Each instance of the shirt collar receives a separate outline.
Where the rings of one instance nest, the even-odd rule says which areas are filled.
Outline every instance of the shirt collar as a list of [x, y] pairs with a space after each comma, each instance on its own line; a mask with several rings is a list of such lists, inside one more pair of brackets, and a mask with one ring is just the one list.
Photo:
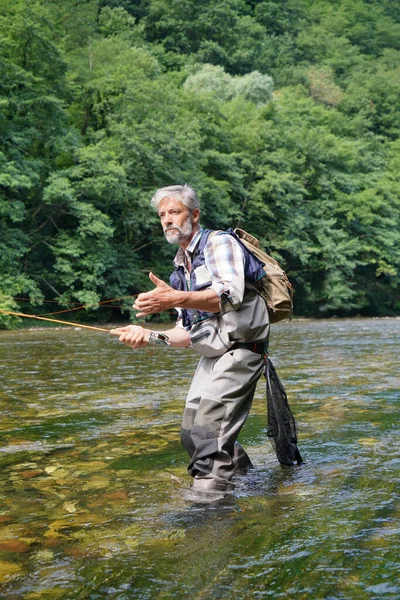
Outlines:
[[181, 248], [180, 247], [173, 261], [175, 266], [185, 266], [185, 252], [189, 254], [190, 258], [197, 245], [204, 230], [201, 227], [200, 230], [195, 234], [186, 250], [186, 251]]

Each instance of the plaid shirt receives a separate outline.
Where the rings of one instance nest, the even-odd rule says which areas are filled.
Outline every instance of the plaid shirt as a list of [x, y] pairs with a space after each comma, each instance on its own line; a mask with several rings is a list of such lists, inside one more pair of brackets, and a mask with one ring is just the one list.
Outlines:
[[[239, 308], [243, 300], [245, 290], [244, 257], [240, 246], [234, 238], [227, 234], [217, 234], [210, 236], [204, 249], [204, 253], [205, 265], [210, 276], [211, 284], [208, 289], [213, 289], [221, 299], [221, 314], [230, 310], [235, 310]], [[184, 268], [188, 289], [190, 289], [190, 269], [194, 250], [203, 232], [202, 228], [194, 237], [185, 252], [181, 247], [174, 259], [175, 266], [183, 266]]]

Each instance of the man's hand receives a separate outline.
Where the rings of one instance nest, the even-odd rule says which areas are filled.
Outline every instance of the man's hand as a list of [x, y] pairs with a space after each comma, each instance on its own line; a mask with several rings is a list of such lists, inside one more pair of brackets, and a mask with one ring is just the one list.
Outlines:
[[127, 326], [110, 330], [110, 334], [113, 335], [119, 336], [119, 340], [127, 345], [132, 347], [136, 349], [144, 347], [148, 345], [148, 336], [151, 331], [145, 330], [142, 326], [129, 325]]
[[139, 294], [133, 306], [135, 310], [140, 311], [135, 315], [138, 317], [143, 317], [152, 314], [162, 312], [174, 307], [174, 299], [176, 295], [176, 291], [163, 281], [150, 272], [149, 275], [150, 280], [156, 285], [156, 288], [149, 292]]

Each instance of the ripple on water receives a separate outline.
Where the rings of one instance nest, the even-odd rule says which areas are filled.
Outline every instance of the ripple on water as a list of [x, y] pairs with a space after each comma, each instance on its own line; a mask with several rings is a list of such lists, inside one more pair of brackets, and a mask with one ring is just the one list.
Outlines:
[[225, 506], [193, 506], [185, 502], [180, 491], [189, 485], [186, 456], [179, 443], [180, 418], [189, 381], [197, 360], [190, 352], [134, 352], [106, 336], [80, 331], [0, 332], [0, 371], [5, 380], [0, 390], [0, 412], [2, 416], [0, 489], [3, 501], [0, 513], [0, 530], [7, 543], [1, 548], [0, 565], [11, 565], [4, 599], [67, 598], [151, 599], [155, 597], [250, 598], [327, 598], [347, 600], [399, 597], [400, 545], [400, 443], [398, 366], [400, 319], [288, 322], [272, 328], [271, 354], [285, 387], [298, 424], [299, 444], [306, 464], [293, 468], [280, 468], [265, 435], [264, 381], [259, 385], [251, 417], [241, 436], [255, 466], [246, 478], [238, 478], [235, 496]]

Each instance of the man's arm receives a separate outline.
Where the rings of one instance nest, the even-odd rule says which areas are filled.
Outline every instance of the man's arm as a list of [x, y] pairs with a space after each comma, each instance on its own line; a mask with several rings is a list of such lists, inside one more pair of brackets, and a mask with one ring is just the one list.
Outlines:
[[[149, 335], [154, 330], [146, 329], [140, 326], [130, 325], [124, 327], [113, 329], [109, 332], [113, 335], [118, 336], [120, 341], [136, 349], [146, 347], [149, 343]], [[161, 332], [168, 336], [170, 345], [174, 347], [182, 348], [190, 346], [190, 335], [184, 328], [177, 326], [169, 330]]]
[[231, 310], [237, 310], [242, 303], [245, 291], [245, 264], [243, 252], [240, 245], [231, 235], [222, 232], [215, 235], [209, 236], [204, 251], [205, 265], [212, 281], [209, 290], [214, 290], [221, 300], [221, 314]]
[[216, 291], [209, 289], [202, 291], [187, 292], [175, 290], [152, 273], [148, 276], [157, 287], [149, 292], [139, 294], [133, 306], [138, 312], [136, 316], [141, 317], [165, 311], [171, 308], [178, 308], [195, 309], [213, 313], [220, 313], [220, 299]]

